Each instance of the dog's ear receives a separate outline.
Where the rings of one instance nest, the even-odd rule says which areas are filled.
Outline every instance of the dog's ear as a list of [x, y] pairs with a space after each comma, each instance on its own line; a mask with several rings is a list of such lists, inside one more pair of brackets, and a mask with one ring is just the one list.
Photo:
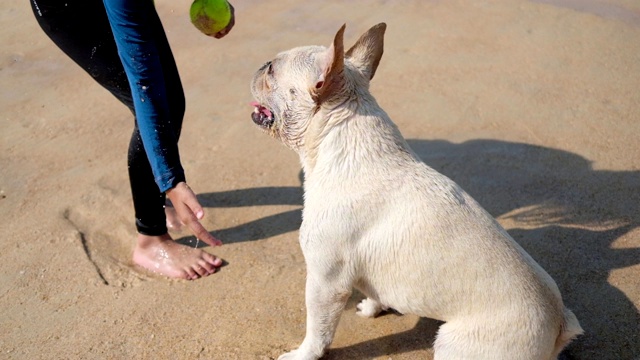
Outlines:
[[384, 35], [386, 28], [386, 23], [379, 23], [371, 28], [359, 38], [355, 44], [347, 51], [346, 56], [355, 65], [359, 68], [361, 72], [371, 80], [375, 74], [376, 71], [383, 53]]
[[333, 43], [325, 53], [320, 57], [319, 62], [320, 74], [311, 91], [312, 96], [316, 104], [320, 104], [341, 88], [344, 84], [344, 51], [343, 38], [346, 25], [345, 23], [338, 31], [335, 36]]

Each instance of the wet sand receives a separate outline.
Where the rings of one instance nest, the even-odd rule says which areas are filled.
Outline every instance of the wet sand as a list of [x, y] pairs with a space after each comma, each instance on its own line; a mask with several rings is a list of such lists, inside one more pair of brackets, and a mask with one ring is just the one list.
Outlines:
[[[188, 20], [189, 2], [156, 1], [178, 63], [186, 93], [187, 111], [180, 146], [187, 177], [208, 212], [203, 224], [226, 245], [208, 250], [228, 262], [217, 275], [193, 282], [164, 280], [135, 268], [130, 261], [135, 233], [126, 168], [126, 151], [133, 121], [128, 111], [56, 48], [37, 25], [27, 1], [5, 0], [0, 6], [0, 50], [0, 128], [0, 359], [272, 359], [298, 345], [304, 335], [304, 262], [296, 239], [303, 204], [298, 156], [258, 130], [251, 121], [249, 81], [254, 70], [279, 51], [301, 45], [328, 45], [339, 27], [346, 22], [345, 44], [349, 46], [369, 27], [381, 21], [388, 23], [384, 55], [371, 87], [374, 94], [424, 161], [456, 181], [481, 203], [557, 281], [567, 305], [575, 312], [586, 332], [567, 349], [570, 359], [640, 359], [640, 90], [640, 4], [631, 0], [460, 2], [404, 0], [302, 2], [290, 0], [236, 1], [237, 24], [231, 34], [219, 41], [199, 34]], [[439, 324], [435, 320], [389, 314], [372, 320], [356, 317], [354, 308], [361, 295], [354, 292], [326, 359], [432, 359], [431, 345]], [[181, 241], [194, 243], [187, 233], [175, 234]]]

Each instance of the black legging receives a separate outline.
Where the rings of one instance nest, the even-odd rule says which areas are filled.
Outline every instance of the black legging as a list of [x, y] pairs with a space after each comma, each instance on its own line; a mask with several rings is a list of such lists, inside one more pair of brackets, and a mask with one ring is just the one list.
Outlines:
[[[102, 0], [30, 0], [34, 14], [40, 26], [51, 40], [68, 56], [127, 107], [135, 114], [130, 86], [119, 56]], [[149, 235], [161, 235], [167, 233], [166, 222], [164, 210], [165, 194], [160, 191], [155, 181], [140, 135], [136, 120], [128, 151], [128, 163], [129, 175], [136, 220], [136, 228], [139, 233]], [[156, 15], [149, 24], [152, 28], [155, 35], [164, 74], [171, 117], [171, 123], [177, 136], [179, 136], [185, 109], [184, 93], [173, 56], [160, 20]]]

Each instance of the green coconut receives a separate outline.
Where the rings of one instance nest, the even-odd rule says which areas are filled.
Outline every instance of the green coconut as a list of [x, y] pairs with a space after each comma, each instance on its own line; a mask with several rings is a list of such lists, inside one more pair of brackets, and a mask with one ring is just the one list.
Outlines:
[[231, 13], [229, 5], [226, 0], [195, 0], [190, 7], [190, 16], [192, 24], [203, 33], [209, 36], [213, 36], [225, 28], [229, 24], [231, 17]]

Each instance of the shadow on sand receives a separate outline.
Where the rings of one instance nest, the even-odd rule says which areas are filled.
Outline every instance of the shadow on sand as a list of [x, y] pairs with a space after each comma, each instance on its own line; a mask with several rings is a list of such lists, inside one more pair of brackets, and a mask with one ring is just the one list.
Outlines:
[[[633, 303], [622, 291], [609, 283], [608, 278], [613, 270], [640, 264], [640, 248], [614, 249], [611, 244], [640, 225], [640, 171], [593, 170], [590, 161], [576, 154], [532, 145], [491, 140], [477, 140], [456, 144], [445, 141], [409, 140], [410, 145], [427, 164], [456, 181], [494, 216], [526, 224], [526, 228], [513, 228], [508, 231], [547, 271], [557, 282], [567, 306], [573, 310], [586, 333], [567, 348], [567, 358], [612, 360], [637, 359], [640, 355], [640, 315]], [[421, 319], [412, 330], [329, 351], [326, 358], [367, 358], [402, 353], [431, 347], [439, 323], [429, 319]], [[265, 187], [199, 195], [202, 205], [209, 207], [230, 207], [284, 204], [302, 206], [302, 187]], [[301, 222], [301, 209], [297, 209], [212, 233], [229, 243], [255, 240], [297, 230]]]

